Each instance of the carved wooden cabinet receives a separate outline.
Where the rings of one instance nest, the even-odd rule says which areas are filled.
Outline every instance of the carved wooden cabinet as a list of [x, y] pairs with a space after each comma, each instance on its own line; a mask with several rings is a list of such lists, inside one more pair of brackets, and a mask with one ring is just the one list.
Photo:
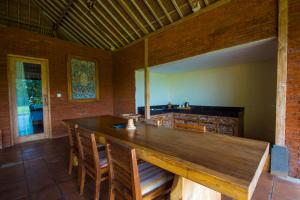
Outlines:
[[238, 136], [242, 137], [243, 135], [243, 121], [241, 117], [235, 117], [237, 118], [231, 117], [216, 116], [204, 115], [190, 114], [180, 113], [167, 113], [165, 114], [160, 114], [151, 116], [152, 121], [153, 120], [161, 120], [162, 122], [162, 126], [168, 128], [176, 128], [176, 124], [183, 124], [204, 125], [206, 128], [207, 132], [224, 134], [234, 136]]
[[204, 125], [206, 128], [207, 132], [219, 133], [234, 136], [241, 136], [243, 135], [242, 130], [242, 123], [240, 118], [227, 117], [219, 116], [199, 115], [191, 114], [181, 114], [177, 113], [175, 114], [174, 115], [174, 124], [176, 127], [176, 123], [180, 123]]
[[168, 113], [164, 114], [160, 114], [151, 116], [151, 120], [156, 121], [156, 120], [160, 120], [162, 124], [162, 127], [169, 128], [173, 128], [173, 113]]

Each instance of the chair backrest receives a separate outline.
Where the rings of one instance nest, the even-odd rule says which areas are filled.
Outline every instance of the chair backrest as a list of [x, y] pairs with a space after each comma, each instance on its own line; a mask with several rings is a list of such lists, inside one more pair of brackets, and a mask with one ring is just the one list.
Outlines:
[[71, 148], [76, 148], [74, 149], [78, 150], [78, 146], [76, 133], [76, 129], [78, 129], [78, 125], [76, 124], [74, 125], [68, 125], [68, 131], [69, 141]]
[[200, 133], [205, 133], [206, 131], [206, 127], [202, 125], [188, 124], [177, 124], [173, 127], [180, 129], [186, 129], [192, 131], [194, 131]]
[[96, 177], [99, 173], [100, 167], [100, 162], [94, 133], [88, 130], [79, 127], [76, 132], [77, 136], [80, 158], [85, 168], [87, 173], [92, 177]]
[[109, 175], [110, 185], [116, 199], [123, 199], [138, 200], [142, 199], [140, 180], [138, 170], [138, 166], [137, 162], [135, 149], [130, 148], [130, 147], [115, 140], [107, 139], [106, 144], [107, 157], [109, 166]]

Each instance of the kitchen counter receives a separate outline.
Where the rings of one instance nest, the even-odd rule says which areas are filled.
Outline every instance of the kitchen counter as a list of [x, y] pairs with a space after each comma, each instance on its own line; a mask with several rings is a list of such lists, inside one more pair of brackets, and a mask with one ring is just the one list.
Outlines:
[[[238, 117], [244, 112], [244, 108], [240, 107], [230, 107], [210, 106], [203, 106], [191, 105], [189, 109], [176, 108], [179, 106], [177, 105], [172, 105], [172, 106], [171, 110], [170, 108], [169, 110], [167, 105], [158, 105], [154, 106], [150, 106], [150, 114], [153, 115], [163, 114], [170, 113], [181, 113], [188, 114], [207, 115], [212, 116], [233, 117]], [[138, 114], [144, 115], [144, 107], [138, 107]]]

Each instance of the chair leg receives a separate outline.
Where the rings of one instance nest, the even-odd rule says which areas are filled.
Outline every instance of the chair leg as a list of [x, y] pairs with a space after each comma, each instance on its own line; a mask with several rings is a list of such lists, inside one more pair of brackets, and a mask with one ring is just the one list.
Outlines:
[[72, 174], [73, 162], [73, 152], [74, 151], [70, 150], [70, 154], [69, 158], [70, 156], [69, 161], [69, 167], [68, 172], [70, 176]]
[[78, 162], [78, 177], [77, 182], [79, 186], [82, 178], [82, 171], [81, 167], [82, 169], [82, 165], [79, 159]]
[[83, 193], [85, 182], [85, 174], [86, 176], [85, 171], [85, 167], [83, 166], [81, 166], [81, 173], [80, 177], [81, 175], [80, 180], [80, 195], [84, 194]]
[[95, 200], [99, 200], [99, 196], [100, 192], [101, 181], [100, 180], [96, 180], [95, 183], [95, 198], [94, 196]]
[[113, 192], [113, 188], [110, 182], [109, 184], [109, 200], [115, 200], [115, 197]]

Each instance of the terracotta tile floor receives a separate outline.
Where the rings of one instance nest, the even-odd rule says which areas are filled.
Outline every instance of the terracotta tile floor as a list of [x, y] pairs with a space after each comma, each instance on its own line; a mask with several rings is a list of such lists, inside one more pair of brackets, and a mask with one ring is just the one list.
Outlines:
[[[71, 176], [67, 174], [68, 152], [68, 143], [67, 138], [61, 138], [59, 139], [47, 140], [36, 142], [26, 143], [0, 151], [0, 200], [17, 200], [22, 199], [43, 200], [70, 199], [74, 200], [79, 199], [91, 199], [93, 195], [93, 182], [88, 179], [83, 197], [78, 194], [76, 167]], [[261, 177], [252, 200], [300, 200], [300, 184], [293, 183], [277, 178], [265, 173]], [[101, 186], [100, 199], [108, 199], [107, 192], [108, 184], [106, 180]], [[222, 197], [227, 200], [231, 198]]]

